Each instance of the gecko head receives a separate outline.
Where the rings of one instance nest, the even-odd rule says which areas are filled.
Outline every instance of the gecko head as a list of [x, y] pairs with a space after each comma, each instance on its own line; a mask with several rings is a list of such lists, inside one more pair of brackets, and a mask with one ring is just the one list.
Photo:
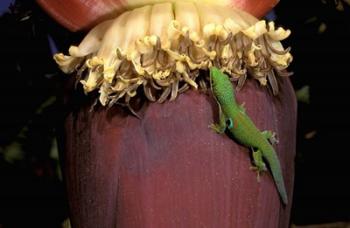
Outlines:
[[233, 92], [233, 87], [229, 78], [225, 73], [221, 72], [218, 68], [214, 67], [213, 66], [210, 70], [210, 81], [212, 90], [214, 94], [217, 98], [220, 97], [224, 97], [228, 94], [226, 93], [231, 93], [232, 90]]
[[222, 73], [217, 67], [213, 67], [211, 68], [210, 69], [210, 82], [212, 86], [215, 86], [216, 85], [218, 80], [219, 80], [220, 76]]

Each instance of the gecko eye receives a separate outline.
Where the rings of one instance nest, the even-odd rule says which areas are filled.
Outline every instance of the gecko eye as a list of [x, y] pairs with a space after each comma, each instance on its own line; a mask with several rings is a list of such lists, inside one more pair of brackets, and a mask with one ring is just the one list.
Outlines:
[[226, 120], [226, 124], [228, 128], [228, 129], [232, 129], [233, 127], [233, 120], [230, 118]]

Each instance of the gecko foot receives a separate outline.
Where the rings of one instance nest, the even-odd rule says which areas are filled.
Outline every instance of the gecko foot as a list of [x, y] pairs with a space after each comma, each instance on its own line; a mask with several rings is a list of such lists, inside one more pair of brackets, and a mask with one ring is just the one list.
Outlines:
[[279, 141], [276, 137], [276, 133], [268, 130], [264, 131], [262, 131], [261, 134], [273, 145], [277, 144]]
[[254, 163], [255, 166], [251, 166], [250, 169], [251, 170], [256, 172], [257, 174], [257, 181], [260, 182], [260, 178], [261, 174], [267, 171], [267, 169], [265, 163], [263, 162], [257, 165], [254, 161], [255, 165]]
[[257, 172], [257, 177], [259, 183], [260, 180], [260, 173], [267, 171], [267, 168], [265, 162], [263, 160], [262, 152], [259, 150], [254, 151], [254, 148], [253, 151], [252, 155], [253, 159], [253, 163], [255, 165], [251, 167], [251, 170], [253, 170]]
[[219, 134], [223, 134], [225, 132], [225, 128], [223, 128], [219, 125], [221, 124], [217, 124], [213, 123], [213, 124], [208, 125], [208, 128], [212, 129], [213, 131]]
[[260, 180], [261, 174], [262, 173], [266, 170], [262, 170], [256, 166], [251, 166], [250, 169], [251, 170], [256, 172], [257, 174], [257, 181], [260, 182], [261, 178]]

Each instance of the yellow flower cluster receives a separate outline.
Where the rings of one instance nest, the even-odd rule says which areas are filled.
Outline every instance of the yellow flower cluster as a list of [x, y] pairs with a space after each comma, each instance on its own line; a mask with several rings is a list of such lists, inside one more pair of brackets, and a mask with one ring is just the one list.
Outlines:
[[286, 69], [293, 58], [288, 49], [284, 49], [280, 41], [290, 36], [290, 31], [275, 27], [273, 22], [260, 21], [245, 12], [234, 8], [195, 2], [175, 1], [143, 6], [126, 12], [114, 19], [103, 22], [92, 29], [78, 46], [70, 46], [69, 55], [57, 54], [53, 57], [65, 73], [74, 73], [78, 75], [86, 93], [99, 89], [99, 99], [102, 105], [112, 104], [123, 98], [126, 103], [142, 89], [148, 100], [162, 102], [167, 99], [174, 100], [178, 94], [190, 88], [205, 87], [209, 81], [206, 75], [198, 73], [214, 66], [229, 74], [241, 87], [248, 76], [255, 78], [263, 85], [269, 84], [276, 95], [278, 91], [278, 85], [276, 75], [284, 76], [288, 75]]

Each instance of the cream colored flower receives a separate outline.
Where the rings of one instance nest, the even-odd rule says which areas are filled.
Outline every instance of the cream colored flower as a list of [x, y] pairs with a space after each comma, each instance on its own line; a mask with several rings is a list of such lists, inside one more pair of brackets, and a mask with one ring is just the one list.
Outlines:
[[247, 77], [256, 78], [263, 86], [269, 83], [275, 95], [278, 91], [278, 84], [275, 75], [286, 76], [285, 70], [293, 59], [288, 49], [284, 50], [280, 41], [290, 36], [290, 31], [275, 27], [273, 22], [266, 24], [265, 20], [260, 21], [248, 14], [235, 8], [194, 1], [173, 1], [143, 6], [126, 12], [114, 19], [103, 22], [90, 31], [79, 45], [70, 47], [68, 56], [58, 53], [54, 58], [64, 73], [77, 73], [86, 93], [96, 90], [100, 92], [100, 101], [102, 105], [112, 104], [123, 98], [125, 103], [138, 94], [140, 86], [148, 100], [162, 102], [167, 99], [174, 100], [178, 94], [190, 88], [206, 87], [209, 79], [198, 72], [214, 66], [218, 67], [231, 76], [234, 80], [238, 80], [238, 86], [242, 86]]

